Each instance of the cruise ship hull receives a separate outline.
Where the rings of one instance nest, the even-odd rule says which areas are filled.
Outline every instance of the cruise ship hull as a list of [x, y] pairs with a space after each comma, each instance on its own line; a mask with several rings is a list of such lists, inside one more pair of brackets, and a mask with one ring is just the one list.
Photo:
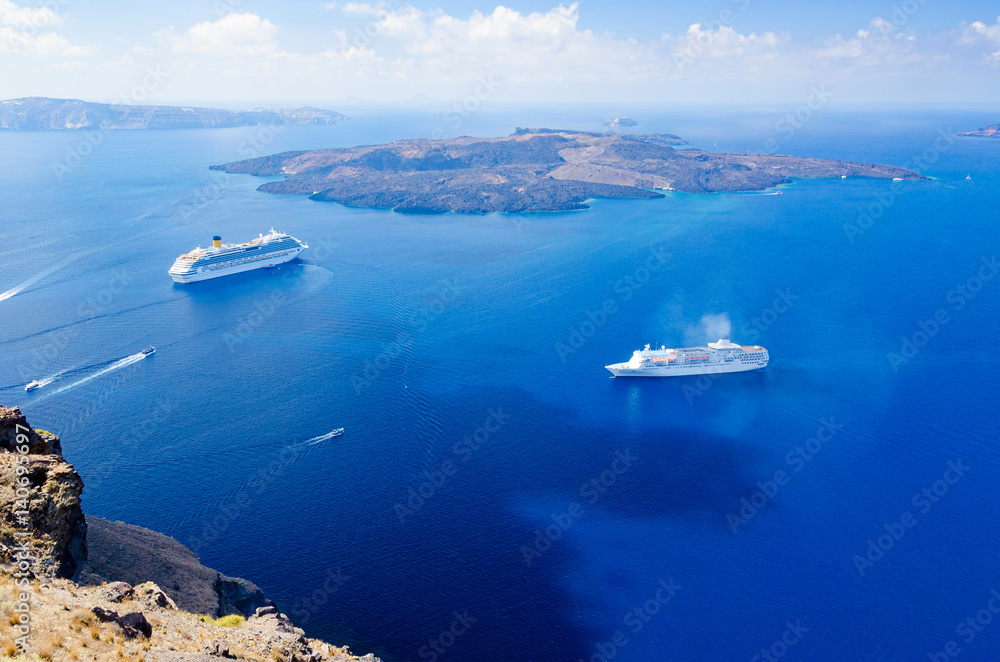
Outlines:
[[294, 259], [309, 246], [291, 237], [272, 231], [271, 234], [244, 244], [236, 245], [222, 245], [218, 236], [214, 240], [215, 246], [207, 249], [199, 248], [178, 258], [168, 272], [172, 279], [178, 283], [191, 283], [245, 272], [262, 268], [274, 267]]
[[615, 377], [664, 377], [731, 373], [758, 370], [767, 366], [769, 359], [768, 351], [759, 345], [745, 346], [733, 343], [727, 339], [721, 339], [717, 342], [709, 343], [705, 346], [676, 349], [662, 347], [652, 350], [648, 344], [643, 350], [636, 350], [629, 361], [605, 366]]
[[605, 367], [616, 377], [662, 377], [742, 372], [762, 369], [768, 365], [766, 361], [762, 363], [748, 364], [713, 364], [693, 366], [685, 366], [663, 367], [658, 366], [630, 368], [628, 363], [611, 364]]

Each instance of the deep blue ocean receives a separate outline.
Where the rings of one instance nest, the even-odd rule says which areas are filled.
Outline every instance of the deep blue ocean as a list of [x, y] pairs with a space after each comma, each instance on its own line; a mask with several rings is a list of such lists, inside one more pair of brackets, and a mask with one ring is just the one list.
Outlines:
[[[262, 178], [222, 175], [207, 166], [285, 150], [356, 145], [430, 135], [443, 121], [433, 113], [349, 110], [353, 118], [334, 126], [210, 130], [0, 133], [0, 404], [21, 407], [33, 425], [61, 434], [65, 454], [85, 480], [84, 512], [162, 531], [192, 547], [210, 568], [251, 579], [308, 633], [391, 662], [513, 660], [716, 661], [775, 659], [925, 661], [955, 642], [963, 660], [993, 660], [1000, 638], [991, 591], [1000, 589], [998, 391], [1000, 140], [956, 138], [953, 133], [998, 121], [994, 114], [961, 111], [839, 112], [823, 110], [791, 134], [775, 123], [789, 110], [636, 112], [641, 130], [672, 132], [709, 151], [761, 152], [769, 138], [781, 153], [918, 166], [929, 181], [799, 180], [770, 194], [673, 195], [653, 201], [596, 200], [585, 213], [407, 216], [256, 192]], [[767, 370], [711, 379], [614, 380], [604, 368], [648, 342], [678, 347], [722, 336], [768, 347]], [[300, 262], [184, 287], [166, 274], [176, 256], [221, 234], [226, 241], [246, 241], [273, 226], [311, 244]], [[475, 113], [459, 129], [470, 135], [507, 135], [518, 125], [599, 129], [607, 116], [598, 110], [507, 110]], [[150, 344], [158, 349], [148, 360], [128, 359]], [[52, 378], [30, 394], [26, 382]]]

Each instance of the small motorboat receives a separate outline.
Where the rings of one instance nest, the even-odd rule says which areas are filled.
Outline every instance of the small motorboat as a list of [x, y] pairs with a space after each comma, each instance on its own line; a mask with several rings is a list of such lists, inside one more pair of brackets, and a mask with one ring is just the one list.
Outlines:
[[149, 346], [148, 348], [144, 349], [141, 353], [146, 356], [150, 355], [156, 351], [154, 346]]
[[344, 428], [334, 429], [331, 433], [331, 437], [334, 437], [342, 435], [344, 431]]
[[25, 391], [32, 391], [36, 389], [42, 385], [38, 380], [33, 380], [25, 386]]

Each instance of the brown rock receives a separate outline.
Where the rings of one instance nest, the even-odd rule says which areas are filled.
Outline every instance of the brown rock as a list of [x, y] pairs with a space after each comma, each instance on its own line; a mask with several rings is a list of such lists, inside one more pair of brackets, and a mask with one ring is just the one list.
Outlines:
[[0, 407], [0, 451], [15, 453], [24, 444], [24, 440], [18, 440], [16, 435], [21, 434], [27, 438], [28, 454], [33, 455], [55, 455], [62, 458], [60, 441], [58, 437], [44, 430], [33, 430], [28, 424], [26, 418], [17, 407], [13, 408]]
[[259, 618], [271, 614], [277, 614], [278, 612], [277, 608], [272, 605], [267, 605], [269, 606], [258, 607], [255, 612], [251, 618]]
[[217, 657], [229, 658], [233, 657], [230, 653], [229, 648], [222, 642], [214, 640], [208, 640], [203, 643], [202, 650], [209, 655]]
[[125, 600], [132, 599], [134, 595], [133, 588], [128, 584], [124, 582], [115, 582], [108, 585], [106, 589], [107, 600], [117, 603]]
[[164, 608], [176, 610], [177, 606], [174, 601], [153, 582], [146, 582], [135, 587], [133, 591], [135, 599], [141, 602], [152, 609], [159, 608]]
[[117, 622], [119, 616], [118, 616], [117, 612], [106, 610], [98, 606], [94, 606], [91, 610], [99, 621], [104, 622]]
[[140, 634], [146, 638], [150, 638], [152, 634], [152, 626], [141, 612], [132, 612], [118, 618], [118, 622], [127, 638], [135, 638], [136, 635], [129, 636], [130, 633], [136, 633]]
[[[79, 504], [84, 485], [78, 473], [63, 460], [59, 438], [49, 433], [32, 430], [19, 410], [0, 407], [0, 474], [27, 479], [27, 484], [19, 485], [12, 480], [0, 481], [0, 563], [9, 564], [15, 560], [13, 550], [21, 543], [15, 532], [31, 531], [30, 572], [33, 576], [71, 577], [80, 570], [87, 557], [86, 522]], [[28, 446], [28, 454], [19, 453], [23, 446]]]

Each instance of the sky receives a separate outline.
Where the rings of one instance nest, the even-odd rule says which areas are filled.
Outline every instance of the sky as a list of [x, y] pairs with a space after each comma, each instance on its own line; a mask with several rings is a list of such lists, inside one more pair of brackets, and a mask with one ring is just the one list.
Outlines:
[[350, 102], [392, 103], [423, 99], [456, 103], [592, 103], [741, 106], [774, 103], [808, 103], [819, 95], [847, 104], [995, 105], [1000, 99], [1000, 3], [975, 0], [905, 0], [818, 2], [763, 0], [710, 0], [703, 3], [589, 0], [561, 3], [521, 0], [504, 4], [455, 0], [316, 0], [178, 0], [168, 3], [72, 0], [0, 0], [0, 98], [42, 96], [128, 103], [181, 103], [245, 109], [249, 104], [292, 105], [303, 103], [328, 107]]

